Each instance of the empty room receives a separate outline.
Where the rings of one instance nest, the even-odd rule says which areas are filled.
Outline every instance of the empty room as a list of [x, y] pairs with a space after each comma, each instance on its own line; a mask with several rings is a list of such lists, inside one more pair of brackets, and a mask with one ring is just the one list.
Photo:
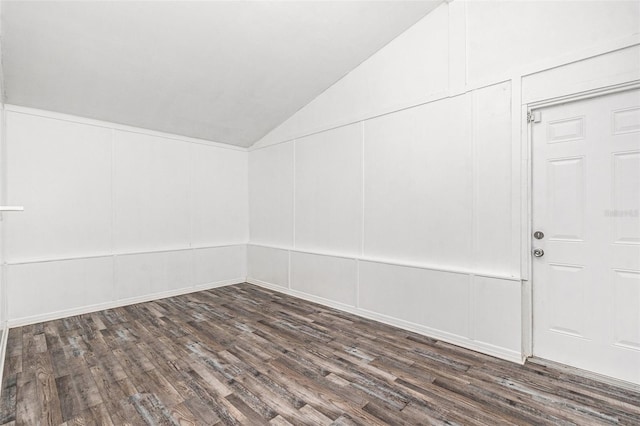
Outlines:
[[572, 0], [112, 1], [0, 1], [0, 425], [640, 425], [640, 0]]

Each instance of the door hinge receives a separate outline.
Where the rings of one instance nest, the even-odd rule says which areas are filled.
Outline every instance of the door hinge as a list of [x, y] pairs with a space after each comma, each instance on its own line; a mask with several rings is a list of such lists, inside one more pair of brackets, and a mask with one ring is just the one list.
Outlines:
[[541, 121], [541, 115], [539, 111], [528, 111], [527, 114], [527, 122], [530, 123], [536, 123]]

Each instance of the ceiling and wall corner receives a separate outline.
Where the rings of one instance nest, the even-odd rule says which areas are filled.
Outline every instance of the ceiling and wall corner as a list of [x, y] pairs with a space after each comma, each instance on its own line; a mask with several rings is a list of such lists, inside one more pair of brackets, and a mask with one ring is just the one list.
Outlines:
[[442, 1], [354, 1], [332, 2], [315, 1], [273, 2], [69, 2], [62, 1], [30, 2], [3, 1], [2, 28], [7, 103], [80, 116], [245, 147], [251, 145], [439, 5]]

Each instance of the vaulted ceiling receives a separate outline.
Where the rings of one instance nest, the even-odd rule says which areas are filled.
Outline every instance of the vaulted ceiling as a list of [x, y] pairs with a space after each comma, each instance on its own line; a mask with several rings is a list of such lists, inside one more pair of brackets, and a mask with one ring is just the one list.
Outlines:
[[6, 103], [43, 109], [241, 146], [249, 146], [436, 7], [441, 1], [166, 1], [156, 2], [2, 1], [2, 55]]

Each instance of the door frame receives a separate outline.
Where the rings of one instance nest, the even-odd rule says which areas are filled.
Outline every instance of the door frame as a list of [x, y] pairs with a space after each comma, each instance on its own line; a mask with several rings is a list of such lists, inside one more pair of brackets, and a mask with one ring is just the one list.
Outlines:
[[532, 233], [533, 229], [533, 138], [532, 127], [528, 121], [529, 114], [551, 106], [599, 97], [640, 88], [640, 79], [627, 82], [574, 93], [541, 100], [521, 105], [521, 146], [522, 152], [526, 154], [526, 160], [523, 164], [522, 176], [524, 181], [522, 188], [527, 193], [521, 194], [525, 200], [526, 206], [523, 210], [522, 225], [522, 258], [524, 262], [521, 269], [527, 273], [522, 281], [522, 290], [523, 326], [522, 333], [523, 359], [534, 357], [534, 345], [533, 332], [535, 321], [533, 308], [534, 302], [534, 283], [533, 266], [531, 252], [533, 245]]

